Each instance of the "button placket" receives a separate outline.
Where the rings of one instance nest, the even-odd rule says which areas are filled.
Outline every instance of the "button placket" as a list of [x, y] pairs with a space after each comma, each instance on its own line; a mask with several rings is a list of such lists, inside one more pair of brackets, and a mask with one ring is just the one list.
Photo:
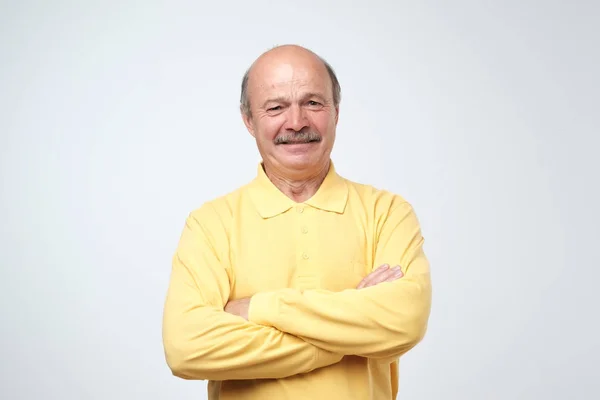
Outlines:
[[310, 258], [310, 250], [308, 247], [310, 240], [307, 236], [309, 231], [307, 224], [307, 217], [306, 213], [307, 209], [304, 205], [297, 205], [296, 209], [298, 217], [297, 219], [299, 228], [300, 235], [298, 240], [299, 246], [298, 248], [300, 260], [303, 261], [304, 266], [306, 267], [306, 263]]
[[296, 217], [295, 236], [297, 240], [297, 255], [296, 253], [298, 275], [296, 283], [298, 287], [304, 290], [317, 288], [318, 284], [312, 260], [314, 254], [311, 254], [312, 249], [311, 245], [312, 241], [311, 234], [312, 230], [310, 226], [311, 215], [314, 210], [302, 204], [296, 206]]

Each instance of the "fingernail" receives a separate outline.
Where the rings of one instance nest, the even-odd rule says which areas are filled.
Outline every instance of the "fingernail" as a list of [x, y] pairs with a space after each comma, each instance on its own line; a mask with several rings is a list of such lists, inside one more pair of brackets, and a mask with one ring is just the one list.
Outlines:
[[401, 269], [401, 267], [400, 266], [396, 266], [392, 269], [395, 271], [400, 271]]
[[378, 269], [385, 269], [389, 268], [389, 265], [388, 264], [384, 264]]

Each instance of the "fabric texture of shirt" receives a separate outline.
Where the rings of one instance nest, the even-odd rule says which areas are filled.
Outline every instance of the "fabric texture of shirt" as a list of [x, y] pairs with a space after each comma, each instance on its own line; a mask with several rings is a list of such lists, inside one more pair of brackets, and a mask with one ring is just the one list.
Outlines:
[[[252, 182], [230, 193], [206, 202], [188, 215], [173, 261], [163, 320], [163, 338], [166, 360], [174, 375], [186, 379], [208, 380], [209, 399], [277, 399], [376, 400], [395, 399], [398, 391], [398, 359], [423, 339], [427, 328], [431, 305], [431, 285], [429, 264], [423, 250], [423, 238], [418, 220], [411, 205], [399, 195], [348, 180], [338, 175], [333, 164], [315, 195], [304, 203], [296, 203], [275, 188], [259, 164], [257, 176]], [[355, 289], [362, 278], [381, 265], [401, 266], [404, 276], [397, 280], [362, 289]], [[251, 296], [248, 321], [224, 311], [227, 301]]]

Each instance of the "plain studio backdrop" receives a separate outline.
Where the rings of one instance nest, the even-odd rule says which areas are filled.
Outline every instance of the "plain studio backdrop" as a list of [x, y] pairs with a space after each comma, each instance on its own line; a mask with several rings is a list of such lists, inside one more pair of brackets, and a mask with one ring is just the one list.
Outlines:
[[434, 285], [434, 299], [428, 334], [422, 343], [401, 360], [400, 399], [600, 399], [598, 281], [599, 214], [599, 6], [597, 2], [491, 1], [316, 2], [4, 1], [0, 7], [0, 126], [1, 186], [0, 259], [1, 270], [0, 389], [1, 399], [205, 399], [205, 382], [173, 378], [165, 363], [161, 339], [161, 317], [173, 254], [187, 214], [203, 203], [253, 179], [259, 159], [253, 140], [244, 127], [237, 108], [243, 72], [259, 54], [278, 44], [294, 43], [307, 46], [326, 58], [338, 72], [343, 94], [334, 161], [342, 176], [399, 193], [414, 205], [422, 224]]

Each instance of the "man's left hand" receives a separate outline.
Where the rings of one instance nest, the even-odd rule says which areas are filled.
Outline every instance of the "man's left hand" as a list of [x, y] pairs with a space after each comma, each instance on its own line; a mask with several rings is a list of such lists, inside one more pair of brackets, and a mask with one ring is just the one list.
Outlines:
[[224, 311], [231, 314], [236, 315], [245, 319], [248, 320], [248, 313], [251, 297], [244, 298], [230, 301], [226, 305]]

